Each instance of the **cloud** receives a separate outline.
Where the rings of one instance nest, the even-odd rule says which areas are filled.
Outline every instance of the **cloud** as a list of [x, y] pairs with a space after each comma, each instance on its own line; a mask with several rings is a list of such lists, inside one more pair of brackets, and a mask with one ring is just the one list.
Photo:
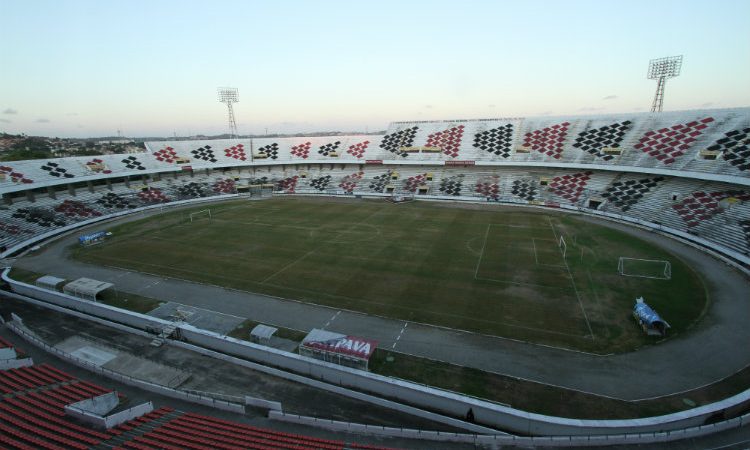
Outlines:
[[583, 107], [578, 109], [578, 111], [587, 112], [599, 111], [604, 109], [605, 108], [597, 107]]
[[12, 123], [12, 121], [7, 119], [0, 119], [0, 122], [4, 123], [8, 123], [8, 124]]
[[545, 111], [535, 114], [538, 116], [548, 116], [552, 114], [552, 111]]
[[3, 114], [16, 114], [19, 112], [15, 109], [11, 108], [6, 108], [3, 112]]
[[433, 109], [433, 105], [429, 104], [427, 105], [425, 105], [424, 108], [427, 109]]
[[37, 123], [50, 123], [50, 120], [45, 118], [40, 118], [35, 121]]
[[78, 113], [76, 112], [70, 112], [72, 113], [67, 113], [66, 116], [78, 116]]
[[619, 97], [616, 95], [608, 95], [602, 98], [604, 99], [601, 100], [611, 100], [616, 99]]
[[700, 104], [699, 107], [703, 107], [704, 108], [710, 107], [714, 105], [714, 102], [705, 102], [707, 103]]
[[494, 108], [497, 106], [494, 104], [490, 104], [489, 103], [488, 108]]

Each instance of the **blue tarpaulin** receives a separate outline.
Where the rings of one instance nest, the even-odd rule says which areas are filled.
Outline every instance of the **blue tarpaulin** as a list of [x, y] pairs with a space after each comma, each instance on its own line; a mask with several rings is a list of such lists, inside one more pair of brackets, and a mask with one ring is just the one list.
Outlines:
[[649, 305], [645, 303], [644, 299], [641, 297], [636, 300], [633, 312], [637, 319], [644, 325], [651, 329], [656, 329], [663, 334], [666, 328], [670, 327], [668, 323], [661, 318]]
[[100, 231], [91, 234], [83, 235], [79, 236], [79, 243], [84, 244], [100, 239], [102, 239], [107, 235], [107, 231]]

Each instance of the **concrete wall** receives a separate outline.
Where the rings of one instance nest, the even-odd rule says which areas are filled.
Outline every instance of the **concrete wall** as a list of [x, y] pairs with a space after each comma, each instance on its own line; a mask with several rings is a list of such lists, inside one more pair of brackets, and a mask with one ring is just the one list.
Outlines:
[[258, 398], [249, 396], [245, 396], [245, 405], [269, 410], [269, 411], [275, 411], [282, 412], [282, 406], [280, 402], [265, 400]]
[[5, 360], [11, 360], [16, 358], [17, 354], [14, 348], [12, 347], [7, 347], [3, 348], [0, 348], [0, 362], [4, 361]]
[[[151, 401], [141, 404], [108, 416], [104, 416], [87, 410], [78, 406], [81, 402], [65, 406], [65, 413], [70, 416], [97, 429], [104, 430], [111, 428], [153, 411], [153, 405]], [[105, 394], [106, 395], [116, 395], [115, 393]]]
[[245, 409], [245, 405], [231, 403], [199, 395], [192, 394], [158, 385], [121, 374], [101, 367], [62, 351], [45, 343], [24, 326], [14, 321], [7, 324], [8, 328], [28, 342], [41, 348], [71, 363], [102, 376], [151, 392], [161, 395], [236, 413], [244, 414]]
[[[288, 378], [287, 370], [307, 378], [346, 389], [341, 393], [359, 391], [397, 400], [388, 406], [411, 414], [435, 412], [463, 418], [471, 407], [479, 429], [488, 426], [523, 434], [544, 436], [563, 435], [580, 436], [664, 432], [699, 426], [705, 423], [706, 419], [725, 410], [750, 404], [750, 390], [712, 404], [668, 415], [640, 419], [620, 420], [583, 420], [562, 418], [529, 413], [486, 401], [465, 397], [458, 394], [320, 361], [243, 341], [186, 325], [180, 327], [180, 334], [187, 343], [216, 352], [259, 363], [259, 365], [282, 369], [277, 374]], [[143, 330], [160, 329], [166, 322], [152, 317], [120, 310], [102, 304], [90, 302], [9, 279], [5, 271], [2, 276], [12, 287], [14, 291], [27, 296], [41, 298], [52, 303]], [[473, 424], [460, 422], [464, 428]], [[375, 398], [368, 395], [368, 401]]]
[[505, 446], [527, 447], [531, 448], [544, 447], [598, 447], [614, 445], [643, 444], [668, 442], [700, 437], [743, 426], [750, 422], [750, 414], [719, 423], [666, 432], [588, 436], [565, 436], [531, 437], [507, 435], [481, 435], [431, 431], [377, 426], [329, 420], [297, 415], [275, 411], [269, 411], [269, 419], [321, 428], [337, 432], [379, 435], [400, 438], [405, 438], [446, 442], [458, 442], [493, 448], [501, 448]]
[[95, 415], [104, 416], [116, 408], [119, 403], [119, 399], [116, 392], [109, 392], [104, 394], [92, 397], [67, 405], [72, 407]]
[[25, 358], [23, 359], [16, 359], [0, 360], [0, 370], [6, 370], [29, 366], [33, 365], [33, 360], [30, 358]]

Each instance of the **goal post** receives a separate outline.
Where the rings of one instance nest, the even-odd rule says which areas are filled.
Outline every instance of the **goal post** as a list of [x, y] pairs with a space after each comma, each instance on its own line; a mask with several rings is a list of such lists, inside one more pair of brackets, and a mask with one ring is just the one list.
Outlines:
[[190, 222], [192, 223], [196, 220], [203, 218], [207, 218], [210, 220], [212, 219], [211, 210], [212, 209], [206, 209], [191, 213], [189, 215]]
[[618, 261], [618, 274], [625, 276], [667, 280], [671, 279], [672, 273], [671, 262], [664, 260], [655, 260], [624, 257], [620, 257]]
[[561, 235], [560, 235], [558, 243], [563, 259], [566, 257], [567, 245], [563, 236]]

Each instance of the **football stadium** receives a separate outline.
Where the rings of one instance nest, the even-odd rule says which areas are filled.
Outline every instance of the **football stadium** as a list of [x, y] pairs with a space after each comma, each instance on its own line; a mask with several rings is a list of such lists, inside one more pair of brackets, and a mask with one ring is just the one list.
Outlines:
[[[750, 261], [750, 108], [605, 115], [393, 122], [383, 135], [332, 136], [148, 142], [144, 153], [10, 162], [1, 166], [3, 273], [13, 342], [5, 340], [1, 385], [7, 396], [0, 403], [4, 445], [20, 448], [341, 448], [473, 446], [599, 446], [632, 443], [663, 444], [743, 426], [748, 414], [748, 268]], [[204, 371], [252, 369], [257, 382], [225, 386], [225, 376], [191, 374], [175, 356], [186, 352], [214, 361]], [[66, 367], [89, 369], [97, 382], [49, 363], [33, 363], [27, 354], [40, 348], [53, 353]], [[115, 365], [125, 352], [117, 343], [140, 338], [142, 354]], [[241, 416], [260, 412], [271, 420], [266, 428], [244, 424]], [[313, 392], [291, 399], [282, 383], [293, 383]], [[154, 407], [148, 396], [167, 396], [182, 405]], [[340, 439], [317, 436], [323, 430], [351, 433]], [[139, 393], [104, 386], [107, 382], [125, 384]], [[322, 406], [342, 402], [338, 415]]]

